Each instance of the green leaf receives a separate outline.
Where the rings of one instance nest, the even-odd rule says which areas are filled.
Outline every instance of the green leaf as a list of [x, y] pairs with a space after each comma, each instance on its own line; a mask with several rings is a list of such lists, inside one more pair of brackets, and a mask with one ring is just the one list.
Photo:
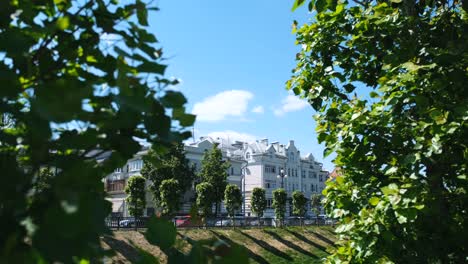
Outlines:
[[316, 0], [315, 4], [315, 8], [318, 13], [321, 13], [326, 10], [327, 6], [327, 1], [329, 0]]
[[369, 202], [372, 206], [376, 206], [379, 202], [380, 200], [379, 198], [374, 196], [375, 197], [371, 197], [369, 200]]
[[158, 63], [149, 61], [145, 61], [137, 67], [137, 70], [141, 73], [147, 72], [148, 73], [153, 73], [163, 75], [167, 66], [168, 65], [163, 65]]
[[138, 0], [136, 3], [136, 8], [138, 21], [141, 25], [146, 26], [148, 26], [148, 21], [147, 23], [148, 18], [148, 14], [146, 6], [142, 1]]
[[446, 123], [448, 114], [447, 111], [445, 114], [439, 110], [436, 109], [436, 110], [431, 111], [430, 114], [431, 118], [435, 121], [436, 121], [436, 124], [441, 125]]
[[145, 233], [145, 237], [149, 243], [160, 247], [163, 251], [168, 249], [172, 247], [175, 243], [176, 239], [176, 229], [173, 223], [170, 222], [157, 217], [152, 217], [149, 221], [147, 230]]
[[292, 8], [291, 11], [295, 11], [296, 9], [304, 4], [305, 0], [295, 0]]
[[70, 23], [69, 17], [67, 16], [63, 16], [65, 17], [61, 17], [57, 19], [56, 24], [57, 28], [61, 30], [65, 30], [69, 27]]
[[167, 91], [165, 95], [160, 99], [161, 103], [166, 107], [173, 108], [178, 108], [183, 106], [187, 101], [185, 97], [182, 93], [174, 91]]

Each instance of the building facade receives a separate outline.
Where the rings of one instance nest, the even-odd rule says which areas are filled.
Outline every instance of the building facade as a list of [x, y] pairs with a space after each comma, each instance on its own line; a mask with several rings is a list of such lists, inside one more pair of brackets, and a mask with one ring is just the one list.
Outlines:
[[[291, 198], [293, 191], [300, 190], [308, 198], [315, 193], [321, 193], [325, 186], [325, 182], [328, 177], [328, 172], [322, 170], [322, 164], [316, 161], [311, 154], [302, 156], [292, 140], [286, 145], [275, 142], [270, 143], [265, 139], [250, 143], [237, 141], [233, 143], [223, 139], [215, 139], [208, 137], [202, 137], [199, 141], [185, 145], [186, 158], [195, 166], [196, 171], [200, 170], [204, 153], [212, 148], [215, 143], [222, 150], [223, 158], [232, 165], [228, 168], [228, 182], [239, 186], [243, 193], [245, 201], [239, 213], [249, 216], [253, 216], [250, 209], [250, 199], [253, 188], [260, 187], [266, 189], [267, 209], [263, 215], [270, 217], [274, 216], [274, 211], [272, 207], [272, 190], [283, 187]], [[128, 216], [125, 200], [125, 194], [124, 189], [128, 178], [134, 175], [138, 175], [143, 165], [143, 157], [149, 149], [143, 149], [127, 162], [123, 168], [119, 168], [105, 178], [105, 186], [109, 195], [108, 199], [112, 202], [113, 206], [112, 210], [114, 215]], [[180, 214], [187, 214], [195, 198], [194, 186], [184, 196]], [[152, 215], [156, 210], [150, 193], [147, 192], [147, 206], [144, 215]], [[287, 208], [287, 216], [291, 211], [291, 204]], [[226, 213], [223, 205], [220, 213]], [[307, 215], [313, 215], [309, 207]], [[283, 169], [283, 177], [279, 177]]]

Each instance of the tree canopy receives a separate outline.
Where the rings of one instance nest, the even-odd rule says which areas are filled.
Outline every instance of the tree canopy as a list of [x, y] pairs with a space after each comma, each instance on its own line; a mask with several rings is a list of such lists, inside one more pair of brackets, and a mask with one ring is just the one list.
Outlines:
[[[342, 243], [329, 261], [406, 263], [426, 262], [433, 263], [456, 263], [466, 261], [468, 227], [467, 162], [467, 133], [468, 105], [466, 84], [468, 80], [468, 1], [330, 1], [318, 0], [309, 2], [309, 10], [315, 10], [312, 23], [301, 26], [294, 24], [298, 43], [303, 49], [296, 55], [297, 65], [287, 87], [308, 100], [318, 113], [316, 117], [318, 140], [326, 145], [325, 155], [336, 152], [335, 165], [342, 168], [343, 175], [330, 182], [325, 190], [325, 208], [341, 223], [337, 229]], [[295, 7], [306, 1], [296, 0]]]
[[256, 214], [258, 218], [262, 217], [266, 208], [267, 204], [265, 193], [265, 189], [257, 187], [256, 187], [252, 190], [251, 203], [251, 211]]
[[159, 200], [159, 204], [163, 210], [163, 214], [171, 216], [172, 215], [179, 210], [181, 201], [181, 194], [180, 185], [178, 181], [179, 180], [171, 179], [162, 180], [159, 190], [160, 195]]
[[298, 215], [296, 216], [304, 217], [307, 211], [307, 198], [305, 197], [303, 192], [299, 191], [294, 191], [292, 194], [292, 200], [293, 210], [293, 214]]
[[214, 201], [213, 194], [214, 196], [214, 189], [212, 185], [210, 183], [206, 182], [201, 182], [203, 183], [199, 183], [196, 187], [196, 192], [197, 196], [196, 201], [197, 206], [202, 212], [202, 214], [205, 218], [211, 216], [212, 212], [212, 208]]
[[[105, 231], [104, 219], [111, 211], [110, 203], [106, 201], [102, 178], [123, 164], [141, 148], [140, 142], [145, 141], [158, 151], [170, 142], [182, 140], [191, 135], [183, 127], [192, 125], [195, 116], [186, 113], [184, 106], [186, 99], [181, 93], [165, 89], [176, 84], [177, 80], [164, 78], [163, 54], [154, 35], [146, 30], [148, 12], [155, 9], [140, 0], [125, 1], [120, 4], [115, 1], [100, 0], [90, 1], [56, 1], [48, 0], [38, 1], [21, 0], [17, 1], [2, 1], [0, 12], [0, 77], [2, 84], [0, 91], [0, 114], [2, 118], [0, 126], [0, 163], [2, 168], [0, 191], [0, 263], [72, 262], [91, 259], [104, 254], [98, 237]], [[36, 175], [42, 167], [52, 167], [56, 173], [50, 187], [51, 193], [44, 199], [30, 199]], [[102, 162], [96, 162], [104, 153], [109, 157]]]
[[275, 214], [276, 218], [277, 219], [281, 221], [284, 219], [286, 212], [287, 194], [285, 190], [281, 188], [273, 191], [273, 201], [272, 205], [275, 210]]
[[132, 216], [139, 217], [143, 215], [144, 210], [146, 207], [146, 189], [145, 187], [146, 183], [146, 179], [140, 175], [136, 175], [129, 178], [126, 185], [125, 190], [126, 195], [127, 193], [126, 201], [129, 213]]
[[[183, 195], [191, 186], [195, 177], [194, 167], [190, 165], [188, 159], [186, 159], [183, 143], [176, 143], [178, 144], [171, 145], [167, 152], [163, 154], [157, 152], [153, 150], [150, 150], [147, 155], [143, 156], [144, 164], [141, 172], [142, 176], [150, 181], [150, 189], [153, 195], [153, 198], [159, 207], [161, 204], [161, 188], [163, 180], [175, 180], [178, 182], [176, 190], [178, 194]], [[180, 200], [179, 196], [178, 200]]]
[[242, 194], [240, 189], [237, 185], [233, 184], [228, 184], [225, 190], [224, 201], [225, 206], [229, 216], [232, 218], [235, 216], [235, 212], [241, 208], [242, 202]]
[[228, 183], [227, 180], [228, 175], [227, 170], [230, 166], [230, 164], [223, 160], [221, 149], [219, 149], [217, 144], [214, 144], [212, 149], [206, 152], [205, 153], [202, 160], [202, 165], [199, 174], [200, 179], [204, 182], [210, 183], [213, 188], [213, 201], [216, 205], [215, 210], [215, 214], [217, 214], [220, 206], [220, 202], [223, 200], [224, 194], [225, 189]]

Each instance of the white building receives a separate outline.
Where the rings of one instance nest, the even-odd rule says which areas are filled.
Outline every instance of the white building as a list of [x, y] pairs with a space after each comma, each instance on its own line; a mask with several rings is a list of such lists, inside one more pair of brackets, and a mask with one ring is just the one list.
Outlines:
[[[302, 156], [292, 140], [286, 145], [275, 142], [270, 143], [265, 139], [251, 143], [237, 141], [233, 143], [222, 139], [214, 139], [206, 137], [197, 142], [185, 145], [186, 157], [190, 163], [194, 164], [197, 171], [201, 168], [201, 161], [205, 152], [209, 150], [216, 144], [222, 150], [223, 156], [231, 165], [228, 171], [228, 182], [239, 186], [245, 195], [245, 204], [242, 210], [246, 215], [251, 215], [250, 206], [250, 198], [253, 187], [263, 187], [266, 191], [268, 209], [264, 212], [267, 217], [274, 216], [274, 211], [271, 207], [272, 201], [272, 191], [283, 186], [290, 198], [293, 191], [298, 190], [303, 192], [308, 199], [314, 193], [321, 193], [325, 186], [325, 181], [328, 176], [328, 172], [322, 170], [322, 164], [315, 161], [312, 153]], [[124, 216], [128, 215], [125, 203], [125, 197], [124, 188], [129, 176], [138, 174], [143, 165], [142, 156], [147, 153], [147, 149], [143, 149], [122, 168], [118, 169], [106, 178], [105, 188], [109, 194], [109, 199], [113, 204], [113, 213]], [[184, 195], [184, 204], [180, 213], [187, 213], [194, 198], [193, 188]], [[149, 192], [147, 198], [147, 208], [144, 215], [150, 215], [154, 213], [154, 203]], [[277, 177], [283, 168], [285, 177]], [[288, 216], [290, 211], [290, 206], [288, 206]], [[225, 213], [224, 207], [221, 212]], [[309, 209], [308, 214], [312, 214]]]

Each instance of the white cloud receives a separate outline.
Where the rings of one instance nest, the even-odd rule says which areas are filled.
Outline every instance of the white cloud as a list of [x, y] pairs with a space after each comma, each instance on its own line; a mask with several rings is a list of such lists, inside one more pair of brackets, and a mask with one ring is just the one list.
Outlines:
[[233, 143], [235, 141], [251, 142], [255, 141], [257, 137], [253, 135], [246, 133], [242, 133], [230, 130], [227, 130], [223, 131], [217, 131], [209, 133], [207, 136], [214, 138], [212, 139], [222, 138], [226, 140], [228, 140]]
[[254, 113], [264, 113], [264, 107], [260, 105], [257, 106], [252, 109], [253, 114]]
[[305, 100], [299, 98], [299, 97], [292, 95], [288, 95], [287, 97], [282, 100], [282, 104], [280, 108], [274, 110], [274, 114], [277, 116], [283, 116], [285, 113], [290, 112], [298, 111], [303, 109], [309, 105]]
[[213, 96], [205, 98], [202, 102], [199, 102], [194, 105], [192, 112], [193, 114], [197, 115], [197, 121], [203, 121], [214, 122], [223, 120], [229, 117], [244, 117], [244, 115], [247, 111], [249, 102], [254, 96], [251, 92], [243, 90], [227, 90], [219, 93]]

